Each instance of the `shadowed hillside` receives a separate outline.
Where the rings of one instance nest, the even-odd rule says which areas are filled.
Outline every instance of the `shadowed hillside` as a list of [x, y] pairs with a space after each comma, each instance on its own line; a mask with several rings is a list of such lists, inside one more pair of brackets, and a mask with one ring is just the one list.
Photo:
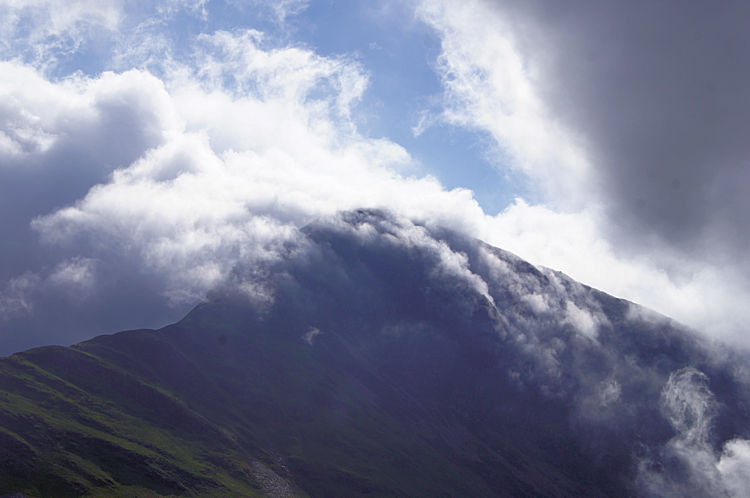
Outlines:
[[285, 256], [262, 267], [238, 268], [233, 283], [217, 291], [181, 321], [157, 331], [137, 330], [99, 337], [71, 347], [38, 348], [0, 360], [0, 493], [22, 492], [31, 496], [271, 495], [276, 496], [538, 496], [713, 495], [734, 493], [742, 483], [737, 464], [750, 436], [750, 394], [744, 358], [707, 343], [667, 319], [577, 283], [559, 273], [534, 267], [510, 254], [444, 230], [428, 228], [378, 212], [359, 211], [307, 226]]

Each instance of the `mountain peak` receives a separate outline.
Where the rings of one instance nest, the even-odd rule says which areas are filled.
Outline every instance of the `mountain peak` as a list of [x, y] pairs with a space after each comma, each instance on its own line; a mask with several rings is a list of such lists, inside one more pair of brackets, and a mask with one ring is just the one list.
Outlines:
[[[156, 331], [140, 330], [99, 337], [72, 347], [31, 350], [0, 361], [0, 435], [7, 444], [0, 458], [0, 491], [46, 492], [63, 484], [70, 494], [148, 489], [161, 494], [263, 493], [282, 488], [316, 496], [373, 494], [384, 495], [614, 495], [698, 492], [709, 495], [730, 489], [733, 455], [722, 450], [746, 444], [750, 383], [737, 372], [738, 357], [718, 354], [685, 328], [550, 270], [535, 267], [509, 253], [443, 228], [417, 224], [382, 211], [358, 210], [307, 225], [296, 241], [262, 264], [236, 270], [232, 285], [218, 290], [180, 322]], [[709, 476], [699, 462], [713, 462], [718, 470]], [[27, 455], [21, 465], [10, 455]]]

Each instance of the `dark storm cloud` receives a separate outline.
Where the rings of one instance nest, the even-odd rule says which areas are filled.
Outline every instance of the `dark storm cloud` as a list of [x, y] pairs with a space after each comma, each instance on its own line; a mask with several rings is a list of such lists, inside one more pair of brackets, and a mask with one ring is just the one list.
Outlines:
[[716, 2], [688, 1], [583, 1], [561, 2], [542, 0], [524, 2], [508, 0], [493, 3], [508, 17], [521, 51], [529, 60], [540, 95], [556, 117], [583, 137], [594, 171], [594, 189], [609, 209], [609, 215], [620, 242], [639, 246], [652, 237], [695, 254], [716, 249], [717, 262], [743, 254], [750, 239], [747, 217], [750, 212], [750, 198], [745, 191], [750, 182], [750, 140], [746, 139], [750, 123], [750, 29], [750, 3], [738, 1]]

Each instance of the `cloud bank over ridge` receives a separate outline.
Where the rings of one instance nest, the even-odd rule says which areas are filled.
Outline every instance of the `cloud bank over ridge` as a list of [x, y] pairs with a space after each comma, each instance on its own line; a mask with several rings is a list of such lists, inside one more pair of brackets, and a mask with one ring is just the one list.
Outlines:
[[[525, 66], [524, 52], [485, 24], [498, 15], [494, 6], [480, 2], [464, 8], [438, 2], [423, 2], [417, 11], [420, 19], [434, 27], [443, 44], [437, 68], [445, 89], [443, 120], [458, 126], [488, 131], [502, 154], [539, 185], [536, 202], [520, 199], [498, 214], [485, 213], [468, 189], [447, 190], [430, 175], [417, 175], [409, 152], [387, 138], [366, 136], [358, 130], [357, 106], [368, 86], [368, 69], [351, 56], [321, 56], [312, 48], [276, 39], [253, 29], [203, 31], [179, 50], [160, 27], [180, 13], [199, 20], [211, 12], [206, 2], [174, 2], [139, 19], [122, 4], [88, 10], [84, 1], [58, 19], [54, 2], [41, 2], [38, 17], [15, 2], [2, 2], [4, 12], [0, 123], [1, 217], [8, 234], [0, 248], [0, 324], [5, 351], [49, 340], [68, 342], [115, 328], [142, 326], [175, 319], [213, 287], [229, 279], [235, 266], [283, 256], [285, 243], [298, 237], [298, 229], [316, 218], [355, 208], [385, 208], [422, 222], [452, 228], [514, 252], [536, 263], [563, 270], [587, 283], [653, 307], [710, 333], [738, 340], [746, 317], [738, 304], [747, 294], [746, 281], [715, 266], [698, 266], [690, 256], [668, 254], [688, 270], [677, 275], [657, 257], [619, 253], [600, 228], [608, 212], [586, 186], [595, 181], [588, 143], [561, 125]], [[100, 36], [113, 54], [104, 65], [117, 71], [90, 74], [65, 70], [71, 54], [89, 47]], [[466, 30], [470, 25], [484, 29], [486, 53], [481, 52]], [[57, 339], [49, 338], [47, 328], [61, 315], [74, 315], [60, 323]], [[280, 19], [302, 12], [305, 4], [293, 1]]]

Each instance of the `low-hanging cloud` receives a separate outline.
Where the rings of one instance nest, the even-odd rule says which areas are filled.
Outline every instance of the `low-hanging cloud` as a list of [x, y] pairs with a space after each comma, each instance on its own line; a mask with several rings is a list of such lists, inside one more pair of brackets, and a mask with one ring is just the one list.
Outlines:
[[[414, 216], [432, 211], [449, 220], [455, 212], [482, 212], [467, 190], [446, 191], [433, 178], [408, 178], [399, 172], [412, 161], [405, 149], [390, 141], [360, 136], [350, 113], [367, 85], [367, 75], [357, 62], [343, 58], [325, 58], [301, 47], [265, 47], [262, 33], [251, 30], [200, 36], [187, 62], [166, 61], [161, 79], [145, 69], [50, 81], [34, 67], [18, 62], [4, 62], [3, 92], [10, 103], [2, 131], [6, 144], [2, 169], [6, 224], [15, 231], [16, 243], [3, 247], [4, 309], [13, 320], [32, 309], [34, 286], [52, 289], [50, 282], [77, 274], [55, 270], [62, 260], [95, 262], [96, 271], [86, 273], [88, 286], [109, 286], [108, 280], [131, 279], [150, 290], [141, 294], [176, 307], [169, 315], [174, 318], [230, 276], [236, 264], [278, 258], [285, 242], [297, 236], [295, 230], [316, 218], [350, 208], [385, 205]], [[108, 298], [129, 308], [113, 289]], [[138, 324], [138, 310], [128, 324]]]
[[[356, 208], [385, 208], [425, 224], [450, 228], [508, 249], [536, 263], [562, 269], [589, 284], [654, 307], [709, 332], [742, 341], [745, 287], [741, 280], [710, 267], [697, 269], [688, 258], [683, 263], [693, 274], [685, 281], [676, 281], [657, 260], [621, 256], [599, 231], [600, 215], [592, 211], [566, 213], [519, 199], [497, 216], [485, 213], [468, 189], [446, 190], [434, 177], [414, 175], [413, 160], [405, 148], [387, 138], [364, 136], [358, 129], [357, 106], [371, 78], [362, 63], [348, 56], [323, 56], [309, 48], [276, 41], [255, 30], [219, 31], [201, 34], [182, 52], [170, 50], [172, 41], [140, 24], [146, 35], [140, 45], [114, 33], [102, 19], [86, 17], [113, 37], [113, 64], [124, 70], [89, 76], [79, 73], [52, 77], [46, 65], [32, 58], [0, 62], [0, 157], [0, 216], [8, 235], [0, 246], [0, 294], [5, 316], [1, 320], [7, 351], [39, 342], [50, 322], [37, 317], [35, 327], [24, 327], [22, 317], [41, 310], [41, 302], [53, 303], [46, 317], [67, 313], [67, 306], [77, 306], [70, 326], [57, 326], [54, 341], [70, 341], [117, 328], [152, 325], [176, 319], [211, 288], [231, 278], [237, 264], [284, 257], [288, 241], [298, 238], [297, 229], [317, 218]], [[529, 176], [550, 176], [549, 192], [553, 192], [556, 167], [575, 183], [590, 173], [578, 144], [560, 127], [537, 133], [548, 117], [542, 100], [523, 94], [534, 86], [522, 86], [520, 96], [534, 104], [528, 109], [498, 103], [509, 112], [506, 124], [523, 118], [525, 136], [496, 137], [511, 145]], [[539, 313], [562, 305], [568, 324], [595, 337], [600, 318], [583, 312], [585, 302], [552, 302], [530, 290], [524, 300]], [[81, 299], [59, 308], [50, 296], [78, 278]], [[164, 17], [183, 9], [202, 17], [205, 3], [173, 2]], [[463, 39], [446, 37], [440, 70], [452, 67], [448, 49]], [[518, 71], [505, 85], [525, 75], [509, 47], [503, 52]], [[461, 255], [446, 258], [444, 267], [462, 268]], [[263, 290], [245, 281], [246, 288], [263, 297]], [[466, 124], [469, 114], [451, 118], [457, 124]], [[551, 146], [526, 154], [539, 141]], [[472, 78], [456, 80], [465, 91]], [[130, 12], [117, 10], [119, 24]], [[34, 329], [27, 338], [17, 331]], [[568, 152], [557, 158], [558, 145]]]
[[[670, 463], [664, 468], [655, 468], [652, 461], [646, 460], [640, 462], [638, 480], [643, 490], [654, 496], [724, 496], [737, 497], [746, 496], [750, 490], [750, 474], [747, 469], [750, 464], [750, 441], [739, 438], [726, 441], [719, 452], [714, 451], [709, 438], [719, 406], [708, 385], [709, 379], [704, 373], [692, 367], [686, 367], [671, 373], [662, 391], [662, 405], [665, 416], [677, 433], [661, 450], [661, 458]], [[675, 466], [682, 467], [682, 472], [672, 472]]]

